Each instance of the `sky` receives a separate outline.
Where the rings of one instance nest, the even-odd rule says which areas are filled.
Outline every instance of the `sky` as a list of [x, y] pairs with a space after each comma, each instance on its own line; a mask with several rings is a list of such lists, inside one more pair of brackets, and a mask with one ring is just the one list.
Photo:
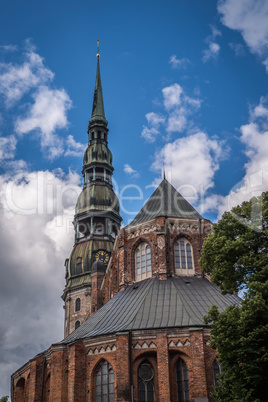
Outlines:
[[37, 354], [63, 338], [63, 303], [60, 297], [64, 287], [64, 262], [72, 250], [74, 235], [72, 224], [75, 204], [82, 185], [82, 158], [87, 145], [87, 125], [91, 114], [96, 68], [97, 39], [100, 38], [100, 63], [106, 119], [109, 123], [109, 145], [114, 157], [114, 188], [119, 198], [124, 226], [132, 220], [161, 180], [164, 163], [166, 177], [197, 209], [204, 217], [216, 222], [224, 211], [268, 189], [268, 2], [264, 0], [132, 0], [126, 1], [112, 0], [23, 0], [0, 1], [0, 275], [0, 299], [1, 313], [0, 336], [0, 396], [9, 395], [11, 373]]

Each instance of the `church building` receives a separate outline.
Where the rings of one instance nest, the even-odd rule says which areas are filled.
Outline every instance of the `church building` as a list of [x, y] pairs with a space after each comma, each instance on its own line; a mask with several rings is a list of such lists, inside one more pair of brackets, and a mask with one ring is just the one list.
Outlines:
[[69, 258], [65, 262], [66, 285], [62, 296], [65, 311], [64, 338], [30, 360], [13, 374], [11, 379], [12, 401], [71, 402], [214, 402], [211, 393], [217, 385], [217, 376], [221, 369], [217, 359], [217, 352], [210, 347], [210, 328], [202, 319], [212, 305], [218, 306], [220, 313], [230, 305], [239, 304], [240, 300], [236, 295], [222, 295], [218, 287], [205, 276], [199, 263], [204, 238], [213, 231], [211, 222], [202, 217], [186, 199], [164, 178], [158, 187], [131, 223], [121, 229], [120, 205], [113, 188], [112, 177], [114, 168], [112, 154], [108, 146], [108, 123], [105, 116], [100, 71], [99, 54], [97, 54], [97, 69], [92, 114], [88, 126], [88, 145], [83, 158], [83, 189], [77, 200], [74, 219], [75, 243]]

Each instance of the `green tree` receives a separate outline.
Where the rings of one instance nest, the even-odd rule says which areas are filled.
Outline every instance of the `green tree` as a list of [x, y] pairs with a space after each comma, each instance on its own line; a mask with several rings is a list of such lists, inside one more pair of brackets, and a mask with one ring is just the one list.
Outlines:
[[9, 397], [8, 396], [4, 396], [0, 398], [0, 402], [8, 402]]
[[223, 293], [232, 293], [243, 290], [243, 299], [240, 306], [233, 306], [220, 313], [214, 305], [211, 309], [204, 319], [206, 324], [212, 324], [211, 332], [212, 338], [211, 346], [218, 351], [219, 361], [223, 370], [219, 380], [219, 384], [214, 395], [218, 402], [226, 401], [243, 402], [263, 402], [268, 401], [268, 267], [268, 191], [259, 197], [255, 197], [239, 206], [224, 214], [218, 223], [214, 225], [213, 232], [205, 241], [200, 262], [205, 272], [211, 275], [211, 280], [219, 286]]

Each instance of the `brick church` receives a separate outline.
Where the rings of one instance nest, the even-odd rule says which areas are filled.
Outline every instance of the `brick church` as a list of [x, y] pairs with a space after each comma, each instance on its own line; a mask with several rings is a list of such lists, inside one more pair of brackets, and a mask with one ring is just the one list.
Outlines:
[[121, 221], [119, 200], [113, 190], [112, 177], [113, 173], [112, 154], [108, 146], [108, 123], [105, 117], [100, 72], [99, 57], [97, 53], [97, 68], [92, 113], [88, 126], [88, 146], [84, 155], [82, 172], [84, 180], [83, 189], [77, 201], [74, 219], [75, 243], [69, 259], [65, 261], [66, 285], [62, 296], [65, 310], [64, 339], [33, 358], [11, 376], [12, 401], [89, 402], [133, 401], [138, 402], [197, 402], [214, 401], [210, 395], [217, 383], [217, 375], [220, 371], [216, 352], [210, 348], [210, 328], [202, 322], [211, 305], [216, 305], [221, 312], [230, 305], [240, 303], [236, 295], [222, 295], [219, 289], [205, 277], [199, 264], [203, 240], [212, 230], [211, 222], [203, 218], [165, 178], [130, 224], [120, 230]]

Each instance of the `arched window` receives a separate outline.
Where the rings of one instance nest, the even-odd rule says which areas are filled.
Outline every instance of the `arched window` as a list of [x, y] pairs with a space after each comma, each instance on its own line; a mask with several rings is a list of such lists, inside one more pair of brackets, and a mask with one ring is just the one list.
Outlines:
[[178, 239], [174, 246], [175, 266], [176, 274], [181, 275], [193, 275], [194, 273], [194, 267], [193, 258], [192, 247], [190, 243], [187, 239], [182, 237], [182, 238]]
[[189, 383], [188, 371], [186, 363], [181, 359], [180, 358], [177, 362], [176, 367], [176, 372], [177, 392], [177, 397], [178, 402], [190, 402]]
[[77, 312], [81, 310], [81, 299], [79, 298], [77, 298], [75, 302], [75, 312]]
[[218, 377], [221, 372], [221, 368], [218, 362], [215, 360], [213, 364], [213, 372], [214, 386], [215, 388], [218, 387], [219, 383], [218, 381]]
[[76, 274], [81, 274], [82, 272], [82, 258], [80, 257], [77, 258], [76, 267]]
[[135, 254], [136, 274], [136, 280], [138, 281], [152, 276], [151, 263], [151, 249], [149, 245], [144, 242], [140, 244], [136, 250]]
[[99, 366], [96, 373], [95, 378], [95, 402], [114, 402], [114, 372], [111, 365], [106, 361], [103, 361]]
[[79, 326], [80, 328], [80, 322], [78, 319], [75, 323], [75, 331]]
[[154, 371], [152, 366], [149, 361], [146, 360], [140, 364], [138, 371], [138, 394], [139, 394], [138, 398], [139, 402], [154, 402], [155, 400], [154, 374]]

